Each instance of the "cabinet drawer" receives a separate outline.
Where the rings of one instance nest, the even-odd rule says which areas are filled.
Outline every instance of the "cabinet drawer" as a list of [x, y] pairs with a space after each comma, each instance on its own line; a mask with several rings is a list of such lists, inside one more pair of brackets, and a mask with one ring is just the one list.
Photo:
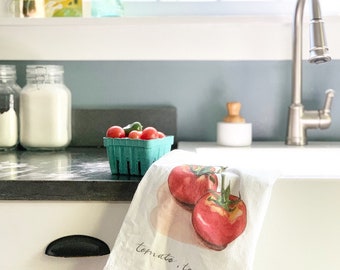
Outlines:
[[129, 206], [129, 203], [109, 202], [102, 202], [36, 201], [32, 202], [28, 201], [2, 201], [0, 204], [0, 213], [2, 218], [0, 234], [1, 243], [0, 246], [0, 269], [17, 270], [15, 269], [36, 270], [44, 269], [55, 270], [85, 270], [102, 269], [108, 259], [108, 255], [100, 256], [67, 258], [57, 257], [53, 257], [45, 255], [45, 250], [49, 243], [61, 237], [69, 235], [79, 234], [91, 236], [104, 241], [111, 249], [113, 245]]

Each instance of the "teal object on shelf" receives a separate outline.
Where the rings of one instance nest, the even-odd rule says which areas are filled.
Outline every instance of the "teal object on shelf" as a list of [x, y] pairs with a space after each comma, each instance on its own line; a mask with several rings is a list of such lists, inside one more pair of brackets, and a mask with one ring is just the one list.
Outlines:
[[92, 0], [91, 5], [91, 16], [94, 17], [119, 17], [123, 15], [124, 9], [122, 4], [120, 0]]
[[109, 160], [111, 172], [113, 174], [144, 175], [153, 162], [154, 162], [167, 153], [170, 152], [172, 146], [174, 142], [174, 136], [168, 136], [158, 139], [146, 140], [123, 138], [113, 138], [103, 137], [104, 145], [107, 151], [107, 155]]

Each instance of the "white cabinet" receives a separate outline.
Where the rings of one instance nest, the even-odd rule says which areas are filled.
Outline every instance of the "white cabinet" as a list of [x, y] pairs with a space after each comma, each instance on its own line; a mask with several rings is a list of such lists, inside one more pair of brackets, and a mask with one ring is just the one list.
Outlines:
[[69, 258], [53, 257], [45, 255], [45, 250], [48, 244], [54, 240], [64, 236], [78, 234], [88, 235], [99, 239], [105, 242], [111, 249], [113, 245], [129, 206], [129, 203], [112, 202], [56, 201], [0, 201], [0, 214], [2, 218], [0, 228], [0, 269], [13, 270], [23, 269], [28, 270], [85, 270], [102, 269], [108, 259], [108, 255], [93, 257], [85, 257]]

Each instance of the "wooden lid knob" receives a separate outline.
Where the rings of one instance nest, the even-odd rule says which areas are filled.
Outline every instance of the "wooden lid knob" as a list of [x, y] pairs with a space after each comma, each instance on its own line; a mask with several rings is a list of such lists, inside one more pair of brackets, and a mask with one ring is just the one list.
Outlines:
[[224, 116], [224, 122], [233, 123], [244, 123], [245, 121], [245, 119], [244, 118], [240, 116], [241, 103], [237, 102], [230, 102], [226, 104], [228, 114], [225, 118]]

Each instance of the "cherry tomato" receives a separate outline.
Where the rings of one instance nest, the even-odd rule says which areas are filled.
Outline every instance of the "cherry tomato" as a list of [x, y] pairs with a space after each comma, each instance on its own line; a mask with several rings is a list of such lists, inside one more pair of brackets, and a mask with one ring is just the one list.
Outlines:
[[133, 139], [140, 139], [142, 132], [137, 130], [134, 130], [130, 131], [130, 132], [128, 136], [128, 138]]
[[106, 136], [106, 137], [115, 138], [121, 138], [125, 137], [125, 132], [123, 128], [119, 126], [111, 126], [111, 127], [107, 129]]
[[158, 138], [158, 133], [157, 129], [156, 129], [153, 127], [147, 127], [142, 131], [141, 138], [141, 139], [145, 140], [156, 139]]
[[163, 132], [159, 131], [158, 132], [158, 138], [164, 138], [166, 136]]

